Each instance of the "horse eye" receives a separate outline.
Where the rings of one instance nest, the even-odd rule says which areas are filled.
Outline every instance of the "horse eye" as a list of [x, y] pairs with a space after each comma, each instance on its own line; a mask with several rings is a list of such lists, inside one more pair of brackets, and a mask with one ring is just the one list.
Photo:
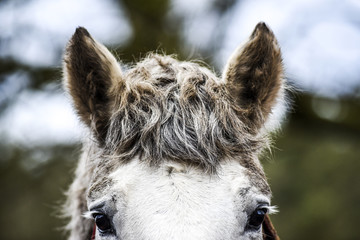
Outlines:
[[103, 233], [107, 232], [111, 230], [111, 225], [110, 221], [106, 215], [102, 214], [96, 214], [94, 217], [96, 225], [100, 232]]
[[267, 208], [259, 208], [255, 210], [251, 215], [248, 222], [248, 227], [251, 229], [255, 230], [259, 230], [264, 220], [266, 214], [268, 210]]

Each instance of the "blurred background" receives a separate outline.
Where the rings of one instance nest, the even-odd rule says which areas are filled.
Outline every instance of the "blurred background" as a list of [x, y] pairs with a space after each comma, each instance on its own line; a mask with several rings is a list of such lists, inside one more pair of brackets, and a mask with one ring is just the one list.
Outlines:
[[264, 21], [272, 28], [282, 48], [287, 79], [298, 91], [290, 96], [293, 103], [282, 130], [277, 136], [271, 156], [264, 156], [263, 161], [274, 195], [273, 204], [279, 207], [280, 213], [271, 217], [282, 239], [340, 239], [344, 240], [359, 239], [360, 187], [360, 0], [137, 0], [0, 0], [0, 227], [0, 239], [65, 239], [60, 228], [65, 222], [56, 217], [66, 189], [72, 178], [74, 168], [80, 152], [82, 129], [61, 86], [61, 61], [64, 47], [77, 26], [84, 26], [98, 40], [106, 45], [126, 64], [136, 61], [149, 51], [163, 51], [168, 54], [176, 53], [181, 60], [202, 59], [211, 65], [220, 74], [226, 60], [234, 49], [250, 35], [257, 22]]

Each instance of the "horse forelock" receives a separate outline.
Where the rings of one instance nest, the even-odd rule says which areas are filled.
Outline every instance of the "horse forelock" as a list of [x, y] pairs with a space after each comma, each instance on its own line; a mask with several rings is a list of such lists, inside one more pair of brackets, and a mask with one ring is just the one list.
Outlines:
[[264, 144], [264, 138], [258, 135], [251, 134], [251, 129], [247, 129], [238, 116], [239, 111], [233, 103], [223, 83], [208, 69], [195, 62], [181, 62], [172, 57], [151, 54], [125, 73], [123, 77], [125, 84], [120, 83], [112, 89], [113, 100], [110, 107], [112, 113], [106, 139], [105, 152], [114, 162], [124, 163], [138, 155], [144, 160], [155, 166], [165, 159], [172, 160], [198, 166], [208, 172], [215, 172], [219, 162], [226, 158], [235, 158], [251, 169], [258, 171], [251, 160], [252, 156], [259, 151]]

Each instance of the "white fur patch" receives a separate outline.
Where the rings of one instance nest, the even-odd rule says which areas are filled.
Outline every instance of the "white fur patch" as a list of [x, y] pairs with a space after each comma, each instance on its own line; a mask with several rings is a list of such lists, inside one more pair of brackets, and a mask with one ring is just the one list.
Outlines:
[[262, 239], [261, 229], [257, 231], [250, 231], [246, 229], [248, 218], [259, 204], [269, 204], [270, 196], [263, 195], [257, 188], [253, 186], [245, 173], [245, 169], [239, 163], [230, 161], [223, 163], [217, 176], [205, 174], [199, 170], [179, 163], [165, 162], [160, 168], [154, 169], [136, 159], [120, 167], [109, 176], [114, 182], [112, 188], [101, 199], [88, 203], [89, 209], [100, 203], [104, 203], [102, 210], [109, 216], [114, 226], [116, 235], [106, 235], [97, 233], [97, 239], [156, 240], [168, 239], [181, 240], [215, 240], [224, 239], [228, 240], [243, 239]]

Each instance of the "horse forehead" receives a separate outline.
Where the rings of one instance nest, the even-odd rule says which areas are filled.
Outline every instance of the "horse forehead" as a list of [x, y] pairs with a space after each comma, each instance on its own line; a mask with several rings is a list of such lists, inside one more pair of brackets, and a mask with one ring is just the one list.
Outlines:
[[271, 196], [267, 193], [261, 191], [261, 186], [254, 184], [253, 177], [246, 168], [236, 161], [226, 161], [221, 164], [216, 175], [210, 175], [199, 169], [177, 162], [165, 161], [160, 166], [152, 167], [138, 158], [134, 158], [133, 160], [125, 164], [120, 165], [104, 178], [105, 185], [100, 194], [94, 194], [95, 198], [88, 198], [88, 206], [93, 206], [100, 203], [107, 203], [114, 213], [114, 223], [122, 229], [121, 234], [130, 234], [127, 239], [238, 239], [240, 229], [244, 229], [247, 221], [247, 213], [254, 210], [259, 202], [269, 202]]
[[[145, 192], [157, 192], [163, 190], [164, 194], [168, 191], [172, 191], [175, 187], [180, 195], [183, 190], [185, 194], [191, 192], [199, 197], [205, 196], [206, 197], [215, 192], [219, 195], [224, 194], [241, 196], [249, 192], [248, 190], [252, 189], [260, 194], [270, 197], [270, 189], [265, 179], [260, 175], [255, 176], [254, 173], [242, 166], [237, 161], [229, 162], [224, 162], [220, 165], [219, 170], [216, 174], [212, 175], [204, 172], [200, 169], [195, 168], [182, 163], [174, 162], [164, 162], [159, 166], [154, 168], [136, 158], [128, 163], [121, 165], [110, 174], [102, 178], [101, 182], [107, 186], [106, 189], [102, 189], [103, 194], [110, 194], [122, 197], [127, 195], [136, 194], [145, 194]], [[95, 191], [100, 190], [95, 187]]]

